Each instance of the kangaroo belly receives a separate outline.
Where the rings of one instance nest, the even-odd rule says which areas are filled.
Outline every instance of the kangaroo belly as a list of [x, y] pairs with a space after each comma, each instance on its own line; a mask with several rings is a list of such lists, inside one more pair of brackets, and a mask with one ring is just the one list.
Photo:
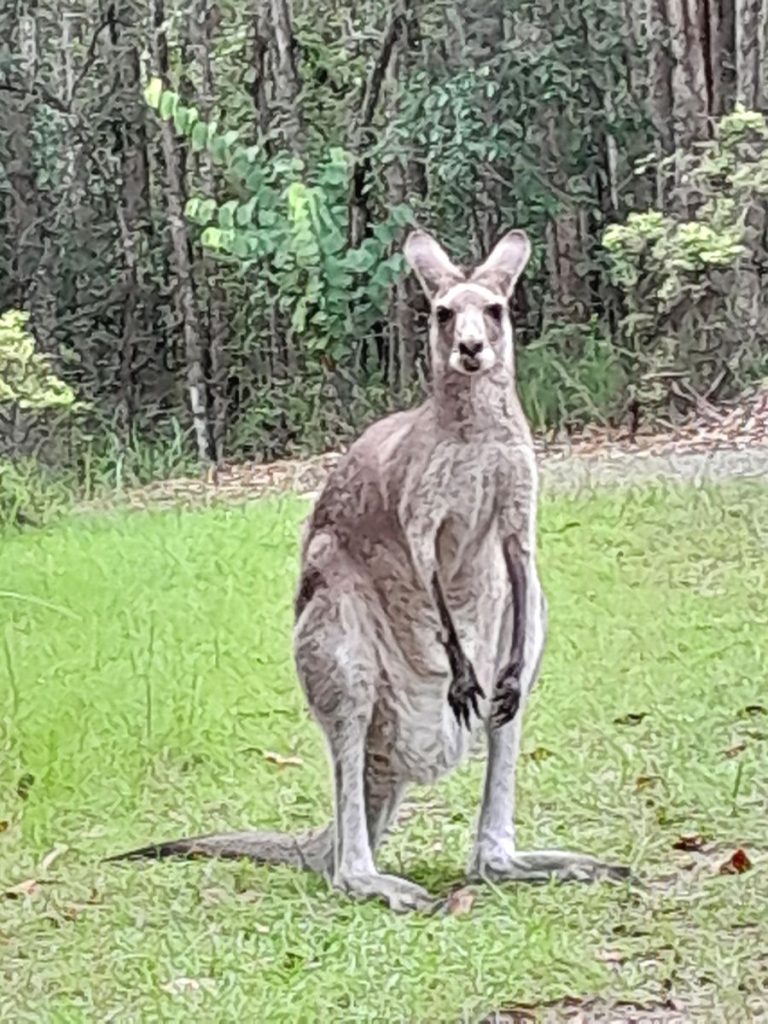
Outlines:
[[[470, 750], [473, 734], [457, 722], [447, 698], [451, 675], [447, 657], [438, 636], [440, 624], [432, 620], [431, 609], [424, 609], [421, 618], [410, 622], [406, 633], [401, 619], [394, 620], [386, 631], [388, 645], [379, 651], [379, 663], [386, 667], [378, 684], [376, 706], [368, 742], [400, 777], [422, 784], [431, 783], [457, 766]], [[493, 683], [499, 666], [501, 633], [506, 610], [505, 592], [489, 580], [485, 591], [478, 597], [473, 593], [460, 604], [455, 602], [451, 609], [464, 651], [471, 662], [485, 695], [480, 702], [480, 719], [471, 719], [472, 731], [482, 729], [482, 722], [489, 712]]]

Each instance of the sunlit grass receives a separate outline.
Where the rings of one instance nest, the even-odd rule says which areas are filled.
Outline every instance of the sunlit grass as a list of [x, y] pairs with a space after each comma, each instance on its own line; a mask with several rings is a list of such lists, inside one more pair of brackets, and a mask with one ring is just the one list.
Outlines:
[[[0, 1020], [45, 1022], [195, 1020], [471, 1022], [508, 1003], [597, 994], [646, 1001], [675, 995], [713, 1020], [748, 1020], [748, 1000], [765, 989], [768, 907], [765, 873], [768, 742], [768, 491], [755, 483], [713, 489], [653, 488], [545, 501], [541, 515], [541, 567], [551, 607], [551, 640], [528, 717], [519, 780], [519, 838], [522, 846], [564, 845], [631, 862], [651, 886], [644, 895], [615, 886], [475, 889], [476, 902], [464, 917], [399, 918], [377, 904], [355, 905], [317, 879], [287, 870], [228, 863], [103, 865], [98, 858], [154, 839], [248, 825], [296, 829], [327, 819], [330, 804], [324, 744], [306, 712], [293, 672], [289, 638], [299, 523], [307, 507], [297, 500], [266, 501], [244, 508], [81, 517], [40, 532], [2, 538], [0, 562], [0, 889], [34, 878], [46, 881], [25, 898], [0, 900]], [[381, 861], [440, 893], [458, 882], [468, 853], [483, 771], [478, 759], [432, 789], [419, 788]], [[717, 866], [741, 845], [755, 865], [742, 876], [718, 875]], [[716, 847], [707, 857], [673, 849], [679, 835], [697, 833]], [[302, 764], [279, 767], [264, 754], [299, 754]], [[43, 871], [40, 860], [59, 843], [68, 847]]]

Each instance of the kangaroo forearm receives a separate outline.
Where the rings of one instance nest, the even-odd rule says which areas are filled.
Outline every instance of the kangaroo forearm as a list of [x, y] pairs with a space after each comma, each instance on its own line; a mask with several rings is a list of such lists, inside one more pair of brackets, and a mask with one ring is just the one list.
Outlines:
[[531, 591], [535, 584], [535, 566], [531, 557], [523, 551], [518, 539], [514, 536], [507, 539], [503, 545], [503, 553], [511, 589], [513, 614], [512, 634], [509, 640], [508, 659], [496, 680], [494, 694], [495, 711], [494, 718], [496, 726], [502, 726], [513, 720], [518, 711], [522, 697], [522, 679], [525, 673], [525, 657], [527, 633], [532, 624], [528, 619], [532, 595]]
[[503, 547], [505, 563], [510, 584], [513, 610], [512, 633], [509, 642], [509, 663], [521, 665], [523, 660], [525, 636], [527, 627], [527, 610], [530, 582], [523, 554], [516, 540], [506, 542]]
[[457, 669], [465, 658], [461, 645], [436, 572], [432, 575], [432, 592], [438, 611], [441, 623], [445, 636], [443, 642], [452, 670]]

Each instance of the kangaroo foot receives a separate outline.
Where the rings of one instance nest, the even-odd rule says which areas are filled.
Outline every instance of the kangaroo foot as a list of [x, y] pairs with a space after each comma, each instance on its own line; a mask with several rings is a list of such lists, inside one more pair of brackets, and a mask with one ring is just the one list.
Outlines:
[[502, 844], [484, 843], [476, 848], [469, 866], [469, 877], [497, 882], [510, 881], [533, 883], [545, 883], [552, 879], [564, 882], [576, 881], [588, 884], [604, 880], [632, 880], [630, 869], [625, 866], [602, 861], [590, 855], [566, 851], [546, 850], [525, 852], [507, 850]]
[[333, 882], [334, 887], [358, 899], [380, 898], [394, 911], [401, 913], [414, 911], [433, 912], [440, 906], [441, 902], [420, 886], [394, 875], [380, 874], [337, 874]]

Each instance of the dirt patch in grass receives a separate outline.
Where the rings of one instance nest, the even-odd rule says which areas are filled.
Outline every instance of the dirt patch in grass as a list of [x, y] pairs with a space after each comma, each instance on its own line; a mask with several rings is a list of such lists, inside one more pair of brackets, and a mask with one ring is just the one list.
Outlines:
[[640, 1003], [568, 997], [564, 999], [538, 1005], [520, 1004], [503, 1009], [487, 1016], [481, 1024], [554, 1024], [567, 1021], [573, 1024], [642, 1024], [684, 1024], [693, 1019], [679, 1002], [673, 999], [657, 1002]]

